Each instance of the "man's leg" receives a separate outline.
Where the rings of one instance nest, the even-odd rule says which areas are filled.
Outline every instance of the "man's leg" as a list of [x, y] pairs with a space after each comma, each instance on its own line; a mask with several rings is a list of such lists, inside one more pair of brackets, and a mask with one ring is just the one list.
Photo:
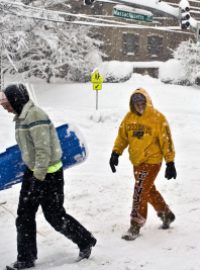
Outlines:
[[150, 191], [149, 198], [149, 204], [150, 202], [156, 211], [159, 218], [160, 217], [163, 223], [162, 225], [162, 229], [168, 229], [171, 223], [175, 220], [175, 216], [166, 203], [164, 199], [157, 189], [156, 188], [154, 184]]
[[133, 202], [130, 223], [130, 227], [127, 233], [121, 237], [126, 240], [134, 240], [139, 234], [140, 229], [144, 224], [146, 222], [147, 214], [147, 206], [149, 198], [149, 193], [154, 183], [156, 177], [160, 169], [160, 164], [142, 164], [142, 165], [134, 167], [135, 187], [134, 186]]
[[152, 205], [157, 213], [161, 212], [165, 212], [169, 210], [169, 208], [164, 199], [160, 193], [156, 188], [155, 185], [153, 185], [149, 193], [149, 198], [148, 202]]
[[78, 245], [81, 251], [90, 247], [90, 251], [91, 253], [91, 247], [96, 244], [96, 240], [89, 231], [88, 231], [74, 218], [68, 214], [66, 212], [63, 206], [64, 200], [64, 195], [63, 188], [64, 184], [63, 175], [63, 170], [61, 169], [55, 173], [47, 174], [45, 181], [46, 181], [44, 190], [44, 194], [41, 203], [42, 208], [46, 219], [54, 228], [56, 230], [63, 234], [68, 238]]
[[36, 231], [36, 226], [35, 217], [39, 204], [39, 200], [36, 193], [35, 195], [29, 193], [29, 186], [30, 184], [28, 180], [32, 172], [28, 170], [27, 170], [24, 175], [24, 176], [21, 188], [18, 207], [17, 214], [16, 222], [17, 234], [17, 248], [18, 252], [17, 261], [25, 262], [28, 261], [33, 261], [38, 258], [37, 257]]
[[142, 226], [143, 226], [146, 220], [147, 216], [147, 205], [149, 201], [149, 195], [152, 188], [154, 184], [155, 179], [160, 169], [160, 164], [143, 164], [134, 168], [135, 184], [133, 199], [133, 203], [131, 215], [131, 222], [135, 222]]

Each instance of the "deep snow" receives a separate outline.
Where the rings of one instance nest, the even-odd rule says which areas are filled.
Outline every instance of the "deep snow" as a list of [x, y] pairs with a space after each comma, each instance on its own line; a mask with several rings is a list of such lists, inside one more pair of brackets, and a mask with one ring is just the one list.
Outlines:
[[[165, 85], [158, 80], [145, 76], [134, 74], [130, 80], [124, 83], [102, 85], [103, 89], [99, 94], [99, 111], [95, 112], [95, 94], [90, 83], [80, 84], [33, 84], [39, 105], [47, 111], [56, 125], [68, 122], [75, 124], [82, 132], [88, 145], [89, 153], [88, 159], [80, 165], [65, 171], [65, 206], [67, 211], [81, 222], [94, 233], [98, 241], [90, 259], [77, 263], [73, 263], [78, 254], [78, 248], [70, 241], [52, 229], [45, 220], [40, 209], [37, 215], [39, 260], [35, 269], [40, 270], [77, 270], [81, 269], [136, 270], [142, 269], [149, 270], [200, 270], [199, 258], [200, 250], [200, 226], [199, 222], [200, 210], [200, 184], [199, 180], [200, 172], [199, 160], [200, 130], [200, 92], [198, 88], [169, 85]], [[170, 124], [177, 154], [176, 163], [178, 178], [169, 181], [164, 178], [164, 163], [155, 183], [174, 212], [177, 218], [170, 230], [159, 230], [160, 221], [150, 206], [147, 223], [141, 231], [141, 236], [133, 242], [127, 242], [121, 239], [121, 235], [129, 228], [129, 214], [131, 209], [133, 185], [132, 167], [128, 159], [127, 151], [122, 155], [116, 174], [112, 174], [109, 165], [109, 158], [120, 121], [129, 108], [129, 98], [132, 92], [140, 86], [146, 89], [152, 98], [154, 106], [165, 114]], [[16, 242], [15, 219], [20, 183], [12, 188], [4, 191], [0, 191], [0, 202], [6, 200], [7, 204], [0, 207], [0, 270], [7, 264], [13, 262], [16, 258]], [[12, 116], [0, 108], [0, 147], [2, 151], [8, 146], [15, 143]]]

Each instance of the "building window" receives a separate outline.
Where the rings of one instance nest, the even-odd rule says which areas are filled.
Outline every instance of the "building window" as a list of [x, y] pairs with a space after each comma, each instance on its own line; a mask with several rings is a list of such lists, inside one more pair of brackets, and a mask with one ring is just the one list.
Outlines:
[[157, 57], [161, 55], [163, 51], [163, 38], [162, 36], [152, 35], [150, 36], [148, 36], [148, 42], [147, 49], [151, 57]]
[[135, 34], [127, 33], [123, 33], [123, 53], [127, 55], [134, 55], [138, 52], [139, 46], [139, 35]]

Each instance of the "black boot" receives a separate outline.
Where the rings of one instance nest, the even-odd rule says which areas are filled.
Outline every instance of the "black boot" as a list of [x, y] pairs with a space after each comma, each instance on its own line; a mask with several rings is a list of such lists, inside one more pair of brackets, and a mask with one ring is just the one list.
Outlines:
[[77, 260], [78, 261], [80, 261], [84, 259], [88, 259], [89, 258], [91, 254], [92, 248], [93, 247], [96, 245], [97, 240], [92, 236], [91, 241], [86, 245], [88, 246], [80, 247], [80, 249], [79, 256]]
[[174, 216], [173, 212], [169, 211], [165, 212], [158, 213], [158, 217], [160, 217], [163, 223], [161, 227], [163, 229], [169, 229], [170, 225], [175, 219], [175, 214]]
[[140, 230], [141, 226], [138, 224], [134, 222], [131, 222], [131, 225], [127, 232], [128, 233], [126, 233], [122, 235], [122, 239], [129, 241], [132, 241], [136, 239], [139, 235]]
[[10, 266], [6, 266], [6, 270], [10, 270], [25, 269], [30, 268], [35, 266], [35, 265], [34, 261], [28, 261], [20, 262], [22, 261], [17, 261]]

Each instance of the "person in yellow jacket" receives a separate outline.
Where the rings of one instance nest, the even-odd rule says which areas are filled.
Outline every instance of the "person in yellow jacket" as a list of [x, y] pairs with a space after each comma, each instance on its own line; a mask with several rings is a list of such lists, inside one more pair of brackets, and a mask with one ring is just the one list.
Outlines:
[[166, 160], [166, 167], [165, 176], [167, 179], [176, 178], [177, 174], [174, 162], [175, 152], [170, 130], [169, 125], [164, 115], [154, 108], [151, 99], [146, 91], [140, 88], [141, 89], [136, 89], [130, 98], [130, 110], [126, 115], [120, 125], [117, 137], [115, 141], [110, 160], [110, 165], [112, 172], [116, 172], [116, 167], [118, 163], [119, 156], [123, 153], [124, 149], [128, 146], [129, 158], [133, 166], [135, 180], [135, 184], [133, 198], [133, 203], [130, 222], [130, 227], [127, 233], [122, 236], [123, 239], [128, 240], [134, 240], [139, 235], [140, 229], [145, 223], [147, 216], [147, 206], [149, 202], [152, 205], [162, 221], [162, 228], [165, 229], [169, 228], [170, 224], [175, 220], [175, 216], [160, 193], [156, 188], [154, 182], [157, 175], [160, 169], [163, 158]]

